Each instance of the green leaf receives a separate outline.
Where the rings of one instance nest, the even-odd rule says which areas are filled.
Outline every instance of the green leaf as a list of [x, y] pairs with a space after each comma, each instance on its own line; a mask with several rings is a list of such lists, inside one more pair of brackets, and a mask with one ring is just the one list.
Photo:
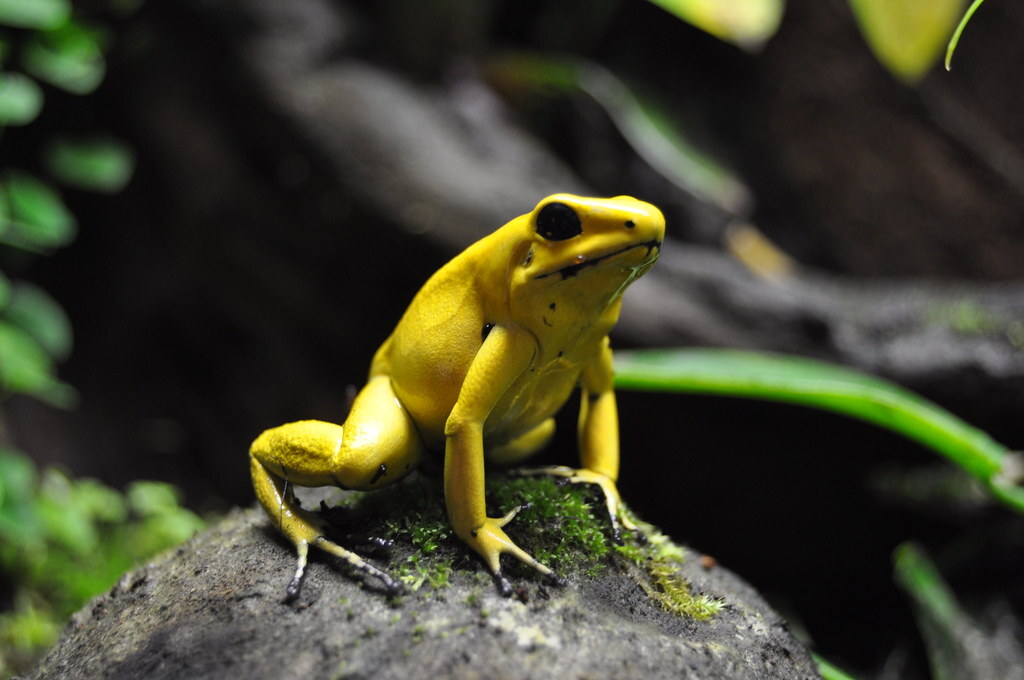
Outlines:
[[36, 82], [30, 78], [19, 73], [0, 73], [0, 126], [16, 126], [25, 125], [33, 121], [38, 115], [42, 108], [44, 98], [42, 90]]
[[106, 66], [100, 45], [94, 34], [73, 23], [69, 23], [59, 29], [35, 36], [26, 45], [22, 54], [22, 61], [26, 70], [37, 78], [74, 94], [84, 95], [93, 92], [102, 81], [105, 75]]
[[0, 320], [0, 389], [31, 394], [49, 382], [53, 367], [52, 362], [48, 356], [28, 333], [4, 320]]
[[10, 303], [5, 315], [8, 319], [22, 328], [55, 360], [60, 361], [66, 359], [70, 353], [72, 345], [72, 330], [70, 322], [62, 308], [45, 291], [29, 283], [20, 282], [15, 285]]
[[83, 478], [73, 480], [72, 495], [74, 510], [84, 516], [92, 518], [97, 521], [110, 524], [123, 523], [128, 518], [128, 505], [123, 494], [109, 487], [94, 479]]
[[76, 394], [73, 388], [60, 381], [54, 376], [55, 370], [53, 362], [46, 353], [26, 331], [0, 318], [0, 393], [9, 392], [28, 394], [60, 408], [67, 408], [74, 404]]
[[179, 508], [178, 490], [172, 485], [165, 483], [140, 480], [130, 484], [126, 494], [132, 511], [138, 515], [144, 517], [166, 512]]
[[134, 536], [131, 543], [137, 557], [141, 558], [182, 542], [204, 527], [204, 521], [189, 510], [179, 505], [180, 492], [173, 486], [165, 483], [140, 480], [132, 483], [127, 490], [128, 504], [141, 521], [132, 528]]
[[879, 61], [892, 73], [905, 82], [911, 84], [922, 78], [938, 59], [945, 44], [963, 12], [965, 0], [849, 0], [851, 8], [859, 24], [862, 33], [868, 45]]
[[50, 468], [43, 471], [38, 505], [41, 518], [49, 541], [77, 556], [85, 556], [96, 551], [100, 540], [100, 533], [92, 518], [78, 506], [75, 494], [76, 482], [57, 470]]
[[24, 455], [14, 451], [0, 448], [0, 535], [4, 542], [11, 542], [31, 540], [38, 524], [35, 512], [33, 497], [37, 476], [35, 465]]
[[71, 14], [71, 3], [67, 0], [0, 0], [0, 24], [20, 28], [40, 30], [47, 30], [54, 29], [67, 22]]
[[46, 160], [49, 171], [59, 180], [77, 188], [112, 194], [121, 191], [131, 178], [134, 170], [134, 157], [130, 148], [123, 142], [109, 138], [96, 138], [84, 140], [76, 140], [65, 138], [58, 138], [51, 143], [46, 153]]
[[36, 478], [36, 469], [34, 464], [22, 453], [6, 448], [0, 448], [0, 488], [5, 489], [0, 494], [0, 507], [5, 504], [5, 498], [28, 498], [31, 494], [31, 490], [34, 486]]
[[12, 287], [10, 280], [0, 271], [0, 312], [2, 312], [10, 302], [11, 291]]
[[[0, 232], [7, 241], [19, 240], [29, 247], [46, 249], [65, 245], [73, 239], [76, 229], [75, 219], [54, 190], [30, 175], [19, 171], [10, 171], [0, 190], [6, 195], [6, 203], [10, 221], [5, 229], [0, 228]], [[14, 231], [14, 237], [3, 232]]]
[[784, 9], [784, 0], [649, 0], [655, 4], [694, 26], [722, 40], [736, 45], [746, 50], [755, 51], [774, 35], [780, 23]]
[[616, 353], [616, 385], [628, 389], [715, 394], [763, 399], [804, 405], [852, 416], [901, 434], [943, 455], [981, 481], [993, 496], [1020, 512], [1024, 512], [1024, 487], [1020, 486], [1020, 454], [1012, 453], [987, 435], [934, 404], [889, 382], [837, 366], [800, 358], [722, 350], [654, 350]]

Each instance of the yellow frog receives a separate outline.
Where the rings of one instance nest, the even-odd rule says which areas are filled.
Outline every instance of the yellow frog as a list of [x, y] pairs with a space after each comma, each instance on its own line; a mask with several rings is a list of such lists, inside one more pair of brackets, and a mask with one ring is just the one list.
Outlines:
[[444, 450], [444, 491], [448, 516], [455, 533], [483, 558], [503, 596], [513, 591], [500, 566], [499, 556], [507, 552], [553, 580], [559, 577], [515, 544], [502, 529], [521, 508], [495, 519], [485, 513], [484, 462], [514, 463], [543, 447], [554, 432], [554, 415], [578, 384], [582, 391], [578, 430], [581, 468], [543, 467], [519, 472], [562, 476], [572, 483], [596, 483], [603, 491], [615, 535], [622, 526], [635, 529], [623, 515], [616, 485], [619, 465], [618, 418], [612, 383], [612, 356], [607, 335], [619, 317], [622, 291], [655, 264], [664, 234], [664, 218], [656, 206], [626, 196], [604, 199], [557, 193], [465, 250], [436, 272], [417, 293], [395, 329], [374, 355], [367, 385], [359, 392], [343, 425], [314, 421], [295, 422], [265, 431], [253, 442], [249, 456], [255, 493], [271, 520], [298, 549], [298, 567], [287, 591], [290, 600], [298, 595], [311, 544], [380, 579], [390, 593], [401, 588], [388, 574], [323, 536], [323, 519], [299, 506], [289, 486], [331, 486], [368, 491], [397, 481], [416, 467], [427, 452]]

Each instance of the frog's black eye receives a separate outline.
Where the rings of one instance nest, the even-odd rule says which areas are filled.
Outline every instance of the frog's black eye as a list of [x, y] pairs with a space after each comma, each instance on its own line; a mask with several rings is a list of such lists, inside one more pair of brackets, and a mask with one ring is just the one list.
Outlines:
[[545, 239], [553, 241], [558, 241], [570, 239], [582, 233], [582, 227], [579, 217], [573, 209], [565, 204], [556, 202], [544, 206], [536, 217], [536, 229], [538, 234]]

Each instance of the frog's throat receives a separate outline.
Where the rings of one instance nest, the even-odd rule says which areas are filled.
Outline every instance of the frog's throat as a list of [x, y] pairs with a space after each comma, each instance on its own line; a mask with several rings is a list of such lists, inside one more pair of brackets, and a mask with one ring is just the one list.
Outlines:
[[649, 253], [655, 249], [660, 249], [661, 245], [661, 241], [653, 239], [648, 241], [630, 245], [620, 249], [586, 261], [570, 265], [545, 273], [535, 276], [535, 279], [541, 279], [560, 274], [563, 280], [576, 276], [579, 272], [588, 267], [596, 265], [604, 261], [636, 248], [646, 248]]

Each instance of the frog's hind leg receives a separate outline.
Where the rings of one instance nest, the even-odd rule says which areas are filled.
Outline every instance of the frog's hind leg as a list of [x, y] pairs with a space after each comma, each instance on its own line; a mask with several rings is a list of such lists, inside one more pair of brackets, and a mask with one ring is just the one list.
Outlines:
[[292, 601], [299, 595], [305, 572], [310, 544], [340, 558], [360, 572], [380, 579], [389, 592], [397, 592], [401, 587], [388, 574], [364, 561], [360, 556], [327, 539], [324, 535], [324, 522], [319, 516], [300, 507], [286, 479], [271, 472], [261, 460], [263, 451], [256, 445], [264, 443], [257, 439], [250, 456], [252, 478], [257, 497], [272, 522], [297, 549], [297, 565], [295, 573], [286, 590], [286, 601]]
[[400, 585], [387, 574], [324, 536], [324, 520], [318, 515], [301, 508], [292, 491], [292, 486], [337, 486], [341, 488], [367, 490], [384, 486], [398, 480], [416, 466], [423, 454], [423, 445], [411, 419], [395, 398], [387, 377], [373, 379], [358, 395], [344, 426], [318, 421], [302, 421], [288, 424], [265, 431], [254, 441], [250, 450], [251, 474], [256, 495], [271, 521], [297, 547], [297, 569], [287, 591], [289, 601], [297, 597], [303, 578], [310, 545], [335, 555], [363, 573], [378, 578], [390, 593], [400, 590]]

